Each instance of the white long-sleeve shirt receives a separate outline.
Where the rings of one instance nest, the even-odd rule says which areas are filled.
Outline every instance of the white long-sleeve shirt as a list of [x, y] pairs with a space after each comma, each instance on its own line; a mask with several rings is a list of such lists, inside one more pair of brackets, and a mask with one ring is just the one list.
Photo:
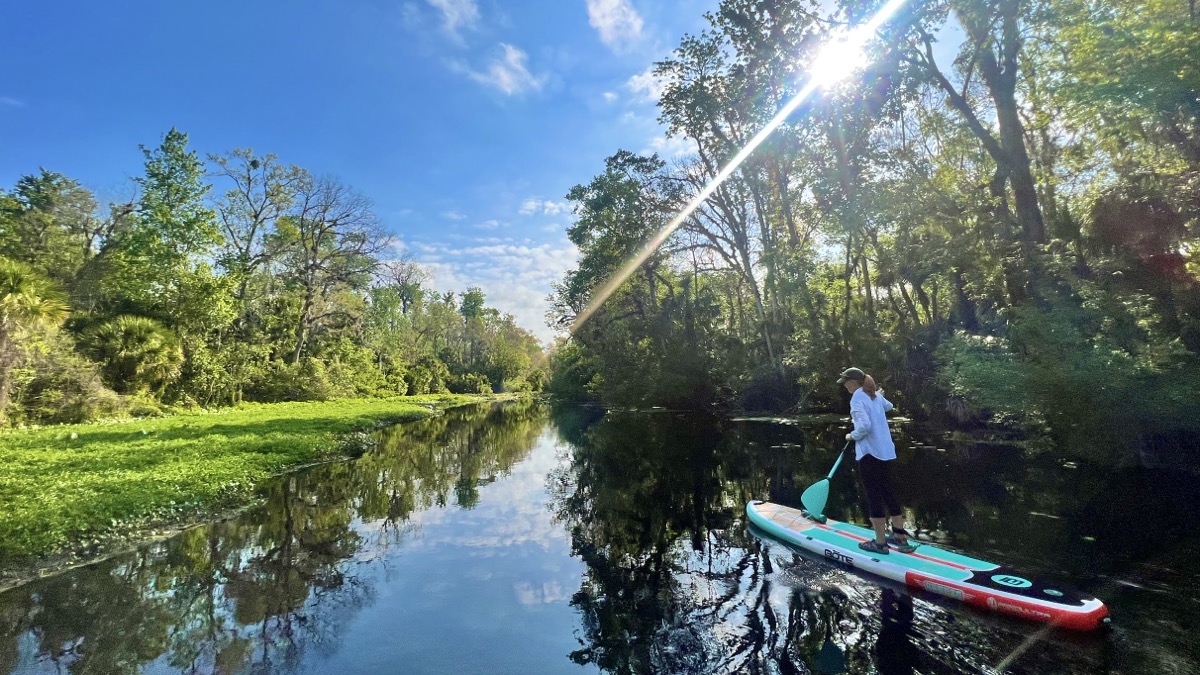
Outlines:
[[879, 392], [873, 400], [861, 387], [852, 394], [851, 405], [851, 415], [854, 425], [851, 435], [856, 445], [856, 459], [861, 460], [867, 453], [881, 460], [891, 460], [896, 458], [895, 446], [888, 425], [886, 413], [895, 407]]

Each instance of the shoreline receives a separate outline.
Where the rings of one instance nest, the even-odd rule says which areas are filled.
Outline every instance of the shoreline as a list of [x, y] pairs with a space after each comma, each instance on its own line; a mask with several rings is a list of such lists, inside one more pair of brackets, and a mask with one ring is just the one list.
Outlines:
[[[329, 435], [327, 441], [316, 446], [301, 461], [283, 466], [243, 487], [242, 496], [236, 504], [198, 503], [169, 517], [133, 514], [130, 522], [99, 532], [81, 533], [69, 542], [44, 555], [34, 555], [22, 561], [0, 562], [0, 594], [36, 580], [53, 576], [102, 561], [175, 536], [189, 529], [233, 518], [255, 506], [258, 500], [257, 488], [269, 481], [314, 466], [356, 459], [362, 452], [345, 452], [342, 444], [358, 435], [395, 425], [429, 419], [455, 407], [513, 400], [512, 394], [492, 395], [452, 395], [408, 397], [393, 399], [363, 399], [350, 402], [368, 406], [390, 403], [394, 410], [366, 415], [366, 419]], [[22, 434], [65, 432], [81, 426], [111, 428], [123, 425], [140, 425], [144, 419], [65, 427], [45, 427], [33, 430], [13, 430], [0, 436], [0, 450], [8, 449], [8, 441]], [[167, 428], [187, 426], [185, 420], [195, 415], [178, 415], [155, 419]], [[190, 441], [201, 446], [214, 434], [202, 434]], [[258, 404], [258, 410], [270, 406], [286, 406], [290, 404]], [[254, 453], [257, 448], [253, 445], [239, 452]], [[293, 421], [284, 415], [284, 421]]]

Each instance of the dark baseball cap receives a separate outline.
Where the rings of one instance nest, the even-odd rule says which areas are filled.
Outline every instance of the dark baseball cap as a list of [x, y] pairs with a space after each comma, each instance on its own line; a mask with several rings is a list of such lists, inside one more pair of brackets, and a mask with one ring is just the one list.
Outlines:
[[855, 367], [851, 367], [842, 372], [836, 383], [841, 384], [848, 380], [864, 381], [866, 376], [864, 372], [860, 369]]

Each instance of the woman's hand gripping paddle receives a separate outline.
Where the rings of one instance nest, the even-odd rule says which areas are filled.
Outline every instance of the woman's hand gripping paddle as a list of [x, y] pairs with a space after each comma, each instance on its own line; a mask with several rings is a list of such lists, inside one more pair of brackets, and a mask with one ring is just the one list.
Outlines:
[[849, 440], [839, 454], [837, 459], [827, 476], [814, 484], [804, 491], [801, 496], [801, 501], [804, 507], [805, 515], [817, 522], [823, 523], [827, 520], [823, 513], [828, 497], [830, 480], [838, 468], [850, 444]]

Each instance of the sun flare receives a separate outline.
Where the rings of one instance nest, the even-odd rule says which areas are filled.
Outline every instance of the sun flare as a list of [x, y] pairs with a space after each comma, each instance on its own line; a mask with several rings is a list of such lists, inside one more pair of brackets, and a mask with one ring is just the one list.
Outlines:
[[847, 78], [855, 72], [869, 63], [870, 59], [865, 48], [871, 36], [861, 31], [852, 31], [836, 36], [821, 49], [810, 68], [810, 81], [822, 88], [828, 88]]
[[776, 128], [819, 88], [827, 89], [870, 62], [866, 46], [882, 24], [890, 18], [905, 4], [906, 0], [891, 0], [866, 23], [836, 34], [818, 54], [809, 71], [809, 79], [803, 88], [779, 110], [776, 114], [718, 173], [703, 189], [634, 256], [594, 294], [587, 306], [574, 320], [570, 329], [572, 336], [590, 318], [616, 289], [653, 254], [656, 249], [701, 205]]

